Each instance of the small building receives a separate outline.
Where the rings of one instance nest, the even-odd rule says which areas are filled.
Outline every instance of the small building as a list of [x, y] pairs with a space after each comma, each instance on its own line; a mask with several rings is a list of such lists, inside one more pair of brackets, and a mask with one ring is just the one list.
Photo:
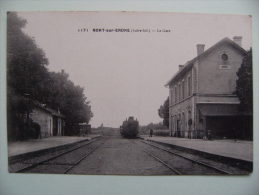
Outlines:
[[48, 108], [45, 106], [41, 104], [37, 103], [34, 108], [31, 114], [30, 113], [30, 118], [35, 122], [39, 124], [41, 128], [41, 137], [57, 136], [61, 136], [64, 135], [65, 118], [66, 117], [59, 112], [61, 111], [58, 111]]
[[91, 125], [84, 122], [85, 123], [80, 123], [78, 124], [80, 129], [80, 136], [84, 136], [90, 134], [91, 132]]
[[184, 64], [185, 65], [179, 65], [179, 70], [169, 81], [166, 85], [169, 89], [169, 128], [172, 136], [194, 138], [202, 138], [212, 136], [216, 138], [233, 138], [239, 136], [245, 137], [252, 133], [251, 127], [246, 130], [240, 119], [244, 113], [240, 113], [238, 109], [240, 102], [238, 98], [234, 93], [236, 89], [237, 72], [241, 65], [244, 56], [248, 52], [241, 47], [242, 37], [237, 36], [232, 39], [226, 38], [223, 39], [208, 49], [204, 51], [205, 45], [201, 44], [197, 44], [197, 56]]

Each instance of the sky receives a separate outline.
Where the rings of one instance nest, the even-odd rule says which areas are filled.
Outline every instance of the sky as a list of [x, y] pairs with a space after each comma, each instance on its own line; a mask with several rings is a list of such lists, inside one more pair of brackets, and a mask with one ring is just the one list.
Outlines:
[[[251, 16], [241, 15], [193, 14], [181, 13], [123, 12], [18, 12], [19, 16], [27, 20], [27, 26], [23, 29], [25, 33], [34, 38], [38, 46], [43, 49], [49, 61], [48, 70], [53, 71], [59, 71], [63, 69], [69, 74], [69, 78], [76, 84], [85, 88], [85, 94], [91, 106], [94, 116], [89, 123], [95, 128], [101, 125], [118, 128], [127, 117], [132, 116], [138, 119], [142, 126], [152, 122], [155, 123], [163, 121], [158, 115], [158, 109], [166, 99], [170, 92], [164, 85], [178, 70], [178, 64], [184, 64], [197, 55], [196, 44], [205, 44], [205, 50], [225, 37], [242, 36], [242, 47], [247, 50], [252, 46], [252, 20]], [[94, 29], [114, 30], [111, 32], [93, 32]], [[115, 32], [115, 29], [128, 29], [132, 32]], [[135, 32], [142, 29], [151, 31], [149, 32]]]

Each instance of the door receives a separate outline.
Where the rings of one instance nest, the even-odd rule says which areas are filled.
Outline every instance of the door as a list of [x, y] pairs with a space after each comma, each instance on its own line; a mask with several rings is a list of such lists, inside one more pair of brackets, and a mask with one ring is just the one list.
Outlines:
[[177, 137], [180, 137], [180, 120], [177, 120], [176, 126], [177, 124]]
[[57, 136], [58, 134], [58, 118], [54, 116], [53, 119], [53, 136]]

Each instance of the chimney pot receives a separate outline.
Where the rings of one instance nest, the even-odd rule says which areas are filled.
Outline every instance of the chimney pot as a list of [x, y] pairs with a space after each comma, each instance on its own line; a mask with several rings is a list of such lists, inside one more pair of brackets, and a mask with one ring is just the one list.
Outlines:
[[241, 47], [242, 45], [242, 36], [234, 36], [233, 39], [233, 41]]
[[183, 69], [184, 65], [179, 65], [179, 71]]
[[204, 52], [205, 45], [203, 44], [198, 44], [196, 45], [197, 49], [197, 55], [199, 55]]

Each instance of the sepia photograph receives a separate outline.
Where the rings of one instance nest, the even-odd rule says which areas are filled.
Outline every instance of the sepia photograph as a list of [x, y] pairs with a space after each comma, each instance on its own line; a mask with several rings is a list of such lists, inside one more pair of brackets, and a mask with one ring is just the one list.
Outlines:
[[25, 11], [7, 13], [7, 125], [9, 173], [32, 174], [30, 173], [88, 175], [128, 175], [147, 176], [190, 175], [250, 175], [253, 171], [253, 84], [252, 51], [252, 15], [210, 14], [161, 12], [99, 11]]

